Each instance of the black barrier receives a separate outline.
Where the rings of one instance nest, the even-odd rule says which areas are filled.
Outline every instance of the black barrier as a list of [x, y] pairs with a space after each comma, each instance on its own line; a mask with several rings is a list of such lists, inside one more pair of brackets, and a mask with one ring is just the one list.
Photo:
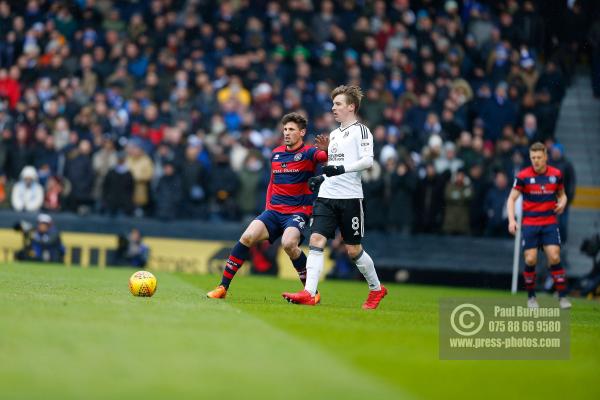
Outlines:
[[[375, 262], [380, 273], [386, 280], [499, 287], [508, 287], [512, 270], [512, 258], [514, 241], [510, 239], [480, 238], [452, 236], [387, 234], [368, 231], [363, 244]], [[124, 217], [115, 218], [93, 215], [83, 217], [74, 214], [64, 213], [53, 215], [54, 220], [61, 231], [103, 234], [121, 234], [136, 226], [148, 237], [156, 237], [216, 241], [236, 241], [244, 228], [244, 224], [228, 222], [211, 222], [195, 220], [180, 220], [169, 222], [163, 222], [152, 219]], [[31, 222], [35, 220], [37, 214], [18, 213], [7, 210], [0, 210], [0, 228], [12, 228], [15, 222], [24, 219]]]
[[[196, 220], [176, 220], [169, 222], [165, 222], [149, 218], [119, 217], [111, 217], [96, 215], [81, 216], [71, 213], [60, 213], [51, 215], [57, 227], [62, 231], [110, 234], [120, 234], [127, 232], [136, 226], [146, 236], [211, 240], [238, 240], [242, 228], [239, 223], [223, 222], [211, 222]], [[12, 228], [15, 223], [24, 219], [31, 223], [35, 222], [37, 214], [31, 213], [19, 213], [9, 210], [0, 210], [0, 228]]]

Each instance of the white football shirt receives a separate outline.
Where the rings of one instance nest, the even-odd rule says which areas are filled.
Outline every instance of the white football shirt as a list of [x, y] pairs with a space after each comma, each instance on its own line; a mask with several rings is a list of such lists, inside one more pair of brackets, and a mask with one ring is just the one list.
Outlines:
[[[358, 121], [343, 129], [340, 127], [332, 131], [329, 136], [330, 140], [328, 148], [328, 165], [342, 166], [347, 167], [364, 157], [373, 157], [373, 138], [369, 129]], [[319, 190], [318, 197], [332, 199], [348, 199], [363, 198], [363, 193], [361, 179], [361, 171], [356, 172], [349, 172], [339, 175], [331, 177], [326, 177]]]

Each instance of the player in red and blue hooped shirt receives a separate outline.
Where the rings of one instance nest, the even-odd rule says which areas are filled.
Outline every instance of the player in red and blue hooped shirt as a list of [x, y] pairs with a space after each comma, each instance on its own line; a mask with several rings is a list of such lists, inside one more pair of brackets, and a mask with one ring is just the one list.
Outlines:
[[561, 266], [560, 253], [560, 235], [558, 225], [557, 216], [563, 212], [567, 203], [567, 197], [564, 190], [562, 174], [559, 170], [547, 165], [547, 149], [542, 143], [538, 142], [531, 145], [529, 151], [531, 166], [520, 171], [517, 175], [507, 203], [507, 208], [509, 220], [509, 232], [514, 235], [517, 229], [517, 223], [515, 217], [515, 203], [519, 196], [523, 196], [522, 246], [524, 251], [525, 265], [524, 275], [525, 287], [528, 292], [528, 307], [533, 308], [539, 308], [535, 295], [535, 289], [537, 257], [538, 248], [543, 248], [550, 265], [550, 269], [559, 298], [560, 308], [570, 308], [571, 304], [566, 297], [567, 291], [565, 269]]
[[265, 211], [251, 222], [232, 251], [227, 261], [220, 285], [206, 295], [210, 298], [225, 298], [231, 281], [238, 270], [249, 256], [249, 248], [267, 239], [272, 243], [282, 236], [282, 245], [298, 274], [304, 286], [306, 278], [306, 256], [299, 247], [302, 240], [302, 232], [307, 225], [312, 212], [312, 205], [315, 196], [309, 188], [308, 179], [314, 176], [317, 165], [327, 161], [328, 138], [320, 135], [316, 139], [316, 147], [304, 145], [303, 139], [306, 133], [307, 119], [298, 113], [289, 113], [282, 118], [284, 144], [274, 149], [271, 156], [271, 177], [267, 191]]

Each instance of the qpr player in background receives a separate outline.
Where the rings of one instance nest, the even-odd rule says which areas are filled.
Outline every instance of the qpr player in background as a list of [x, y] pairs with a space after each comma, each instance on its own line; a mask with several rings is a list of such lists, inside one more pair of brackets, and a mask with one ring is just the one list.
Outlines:
[[375, 309], [388, 291], [379, 281], [372, 258], [362, 249], [361, 242], [364, 233], [363, 194], [360, 172], [373, 166], [373, 138], [369, 129], [357, 121], [357, 114], [363, 94], [358, 86], [339, 86], [332, 91], [331, 96], [333, 103], [332, 109], [335, 120], [340, 123], [339, 127], [329, 134], [328, 165], [322, 168], [327, 177], [319, 176], [310, 179], [311, 187], [318, 191], [318, 196], [314, 206], [310, 241], [305, 290], [295, 293], [283, 293], [283, 297], [291, 303], [309, 305], [314, 305], [318, 303], [317, 289], [319, 277], [324, 265], [323, 251], [328, 238], [334, 238], [336, 228], [340, 229], [348, 254], [367, 281], [370, 291], [367, 299], [363, 305], [363, 309]]
[[[225, 298], [232, 279], [249, 255], [249, 248], [267, 239], [272, 243], [282, 236], [282, 245], [297, 272], [304, 286], [306, 278], [306, 256], [299, 247], [302, 240], [302, 233], [312, 213], [314, 196], [308, 185], [309, 178], [314, 177], [317, 164], [327, 161], [328, 138], [320, 135], [316, 137], [316, 147], [305, 145], [303, 140], [306, 133], [307, 121], [305, 117], [297, 113], [289, 113], [282, 118], [284, 145], [274, 148], [271, 157], [271, 176], [267, 191], [265, 211], [252, 221], [233, 248], [224, 268], [221, 284], [207, 294], [209, 298], [221, 299]], [[319, 294], [315, 301], [319, 302]]]
[[532, 165], [520, 171], [515, 179], [514, 185], [508, 198], [507, 207], [509, 219], [509, 232], [514, 235], [517, 229], [517, 223], [515, 217], [515, 203], [519, 196], [523, 194], [522, 248], [524, 252], [525, 266], [524, 275], [525, 287], [528, 292], [528, 308], [539, 308], [535, 293], [537, 255], [539, 248], [543, 248], [549, 263], [550, 270], [559, 298], [559, 306], [564, 309], [571, 308], [571, 303], [566, 297], [567, 290], [565, 269], [561, 266], [560, 253], [560, 247], [561, 243], [557, 216], [563, 212], [567, 204], [567, 197], [564, 190], [562, 174], [559, 170], [547, 165], [547, 149], [542, 143], [538, 142], [530, 146], [529, 153]]

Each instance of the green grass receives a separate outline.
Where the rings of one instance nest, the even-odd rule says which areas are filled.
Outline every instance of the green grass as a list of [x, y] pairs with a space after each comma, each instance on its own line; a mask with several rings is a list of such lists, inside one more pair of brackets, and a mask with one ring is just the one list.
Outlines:
[[218, 282], [217, 276], [195, 276], [158, 273], [158, 291], [153, 298], [133, 298], [126, 289], [131, 269], [86, 270], [56, 266], [26, 265], [0, 265], [0, 398], [18, 399], [123, 398], [130, 396], [149, 398], [220, 398], [303, 399], [498, 398], [600, 398], [600, 388], [597, 379], [600, 368], [600, 303], [575, 300], [571, 318], [571, 359], [566, 361], [440, 361], [438, 355], [438, 298], [450, 296], [505, 296], [501, 292], [405, 285], [389, 285], [390, 293], [376, 312], [364, 312], [359, 308], [366, 295], [366, 284], [356, 282], [325, 282], [321, 285], [323, 304], [315, 308], [288, 305], [279, 297], [282, 291], [299, 289], [299, 283], [260, 277], [237, 277], [226, 301], [207, 300], [203, 294]]

